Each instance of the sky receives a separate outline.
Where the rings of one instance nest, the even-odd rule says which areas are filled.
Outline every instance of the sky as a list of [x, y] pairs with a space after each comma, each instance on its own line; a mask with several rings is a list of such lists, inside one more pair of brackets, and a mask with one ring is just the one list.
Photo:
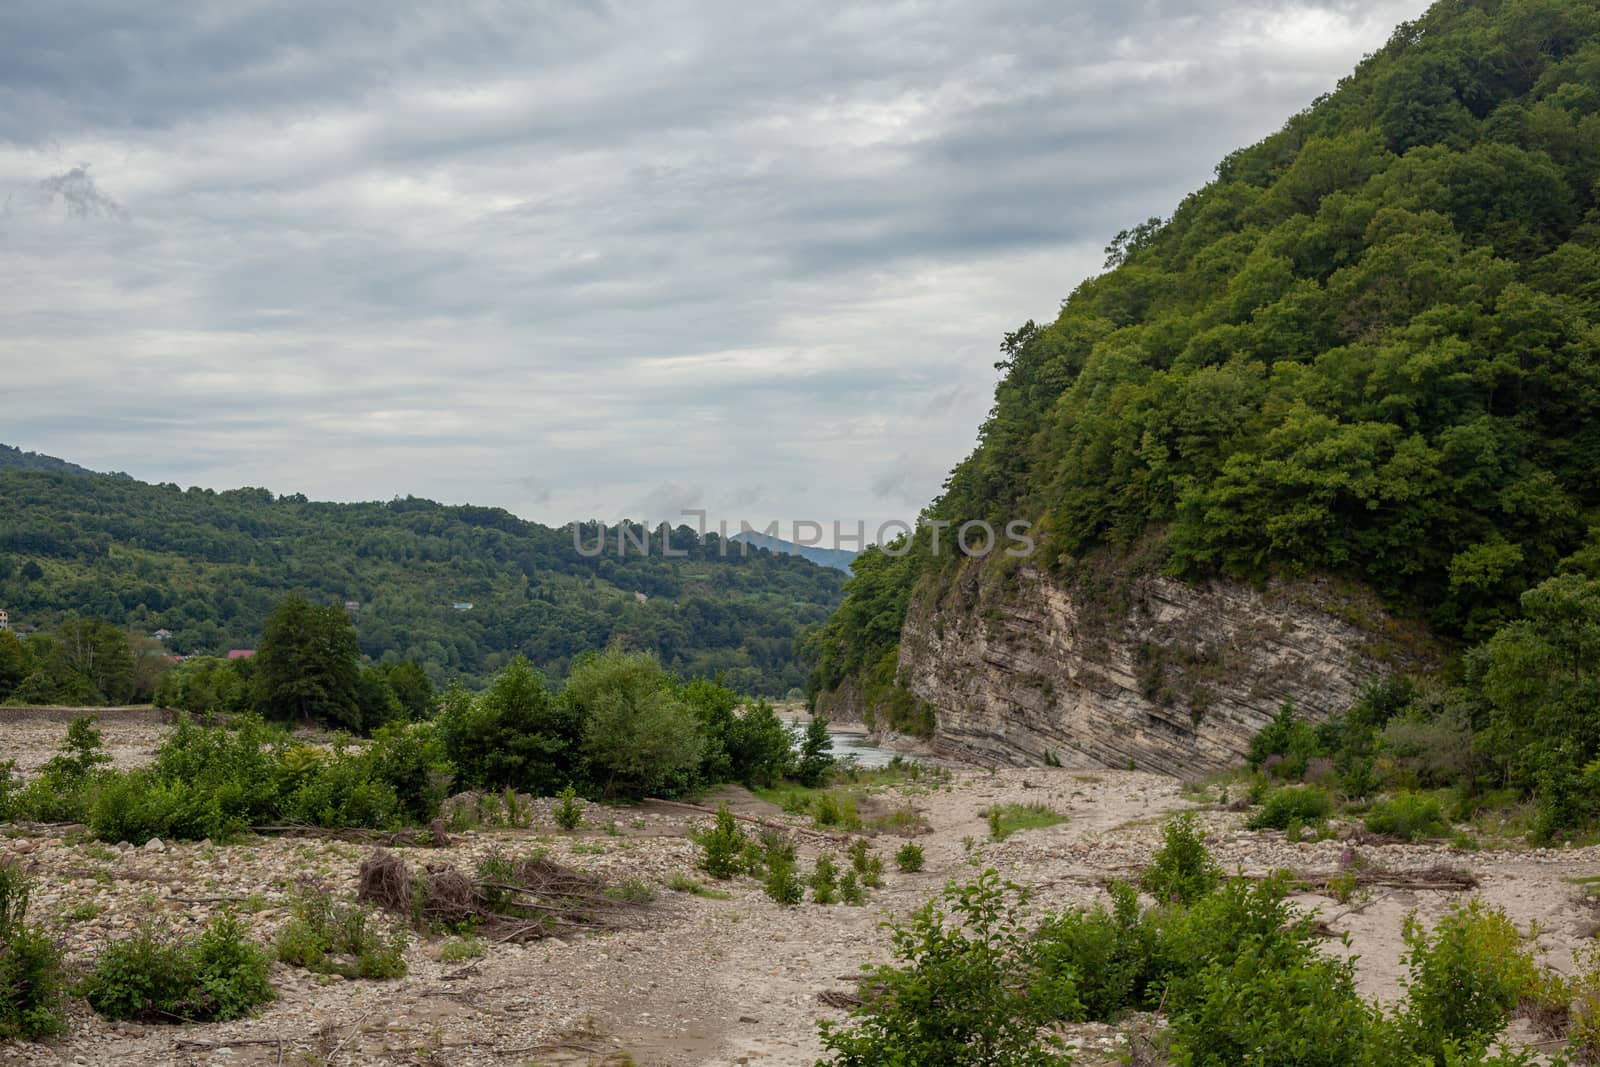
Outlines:
[[1426, 7], [1422, 0], [967, 0], [561, 3], [119, 3], [65, 0], [0, 6], [0, 442], [153, 481], [222, 488], [251, 485], [338, 501], [414, 496], [497, 507], [556, 526], [574, 518], [676, 520], [686, 507], [731, 521], [868, 525], [913, 518], [972, 445], [991, 403], [1000, 338], [1028, 319], [1049, 321], [1074, 286], [1100, 269], [1109, 239], [1206, 183], [1221, 157], [1272, 132]]

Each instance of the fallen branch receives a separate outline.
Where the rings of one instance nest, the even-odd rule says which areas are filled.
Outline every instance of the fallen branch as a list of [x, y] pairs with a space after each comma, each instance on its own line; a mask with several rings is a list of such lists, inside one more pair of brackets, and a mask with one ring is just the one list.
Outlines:
[[279, 826], [251, 826], [250, 831], [264, 835], [280, 835], [339, 840], [393, 847], [439, 847], [439, 835], [431, 828], [417, 828], [392, 831], [377, 831], [352, 828], [344, 829], [335, 829], [298, 825], [283, 825]]

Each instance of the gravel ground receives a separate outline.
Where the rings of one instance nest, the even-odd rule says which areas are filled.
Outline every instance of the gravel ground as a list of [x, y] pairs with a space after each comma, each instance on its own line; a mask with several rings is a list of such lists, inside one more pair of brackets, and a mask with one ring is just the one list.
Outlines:
[[[672, 806], [587, 809], [588, 827], [570, 835], [554, 831], [548, 801], [535, 802], [532, 829], [466, 832], [445, 848], [400, 849], [409, 866], [448, 862], [467, 870], [492, 849], [519, 856], [541, 848], [561, 862], [617, 880], [639, 879], [658, 886], [655, 903], [626, 929], [522, 945], [496, 944], [479, 962], [440, 963], [440, 939], [411, 941], [408, 977], [392, 982], [342, 982], [274, 963], [278, 999], [250, 1020], [182, 1027], [134, 1026], [105, 1022], [74, 1000], [68, 1035], [44, 1044], [0, 1046], [0, 1064], [405, 1064], [619, 1064], [624, 1050], [640, 1065], [811, 1065], [819, 1055], [816, 1021], [844, 1017], [818, 1000], [822, 992], [847, 990], [861, 965], [887, 959], [886, 915], [910, 913], [948, 880], [971, 874], [969, 846], [1009, 878], [1035, 887], [1036, 907], [1102, 900], [1105, 880], [1134, 874], [1158, 844], [1160, 818], [1190, 805], [1175, 781], [1139, 772], [1038, 769], [957, 772], [947, 784], [911, 783], [889, 789], [891, 803], [910, 802], [927, 818], [927, 870], [913, 875], [890, 870], [865, 907], [776, 907], [749, 879], [726, 884], [731, 900], [706, 899], [666, 890], [673, 875], [698, 876], [688, 832], [707, 818]], [[20, 860], [38, 879], [32, 914], [60, 939], [74, 967], [151, 917], [198, 927], [222, 907], [234, 907], [257, 937], [268, 942], [285, 920], [292, 889], [308, 876], [351, 898], [365, 845], [317, 838], [272, 837], [226, 845], [175, 843], [150, 849], [103, 845], [53, 830], [0, 829], [0, 854]], [[1480, 877], [1483, 896], [1504, 906], [1523, 929], [1538, 921], [1538, 947], [1548, 961], [1563, 968], [1596, 927], [1596, 913], [1567, 879], [1600, 874], [1600, 849], [1453, 852], [1441, 846], [1360, 845], [1361, 854], [1393, 870], [1420, 870], [1442, 863], [1468, 867]], [[1350, 938], [1358, 969], [1362, 993], [1388, 1001], [1400, 996], [1400, 922], [1413, 909], [1427, 919], [1443, 912], [1460, 893], [1380, 889], [1349, 905], [1311, 894], [1297, 898]], [[1228, 870], [1334, 871], [1345, 843], [1293, 844], [1279, 834], [1246, 832], [1239, 813], [1204, 807], [1199, 813], [1218, 858]], [[1067, 816], [1068, 822], [989, 844], [982, 811], [993, 802], [1045, 802]], [[36, 767], [64, 732], [65, 722], [26, 724], [0, 721], [7, 757]], [[1072, 1028], [1084, 1063], [1115, 1063], [1122, 1039], [1112, 1027]], [[106, 724], [107, 738], [125, 760], [156, 747], [159, 724]], [[739, 789], [725, 794], [743, 814], [803, 825]], [[826, 842], [810, 835], [800, 849], [808, 865]], [[886, 835], [873, 842], [886, 859], [902, 842]]]

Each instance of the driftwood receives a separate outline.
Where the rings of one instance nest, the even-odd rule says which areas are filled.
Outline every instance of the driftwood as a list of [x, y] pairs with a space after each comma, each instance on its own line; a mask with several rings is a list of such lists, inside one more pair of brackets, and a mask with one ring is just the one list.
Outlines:
[[494, 942], [519, 942], [552, 936], [557, 930], [607, 929], [621, 927], [629, 916], [645, 909], [645, 903], [620, 899], [602, 879], [537, 856], [512, 862], [491, 878], [471, 878], [447, 864], [432, 864], [414, 875], [399, 856], [380, 847], [361, 863], [357, 896], [424, 925], [473, 923]]
[[332, 829], [300, 825], [250, 826], [252, 832], [263, 835], [280, 835], [330, 839], [391, 847], [448, 847], [448, 837], [444, 835], [442, 827], [414, 828], [391, 831], [380, 831], [351, 828], [343, 829]]
[[1354, 866], [1325, 873], [1309, 872], [1293, 872], [1292, 885], [1300, 889], [1321, 889], [1337, 878], [1353, 874], [1355, 887], [1376, 887], [1422, 891], [1463, 891], [1479, 887], [1479, 879], [1468, 869], [1443, 865], [1435, 866], [1414, 871], [1394, 871], [1379, 867]]

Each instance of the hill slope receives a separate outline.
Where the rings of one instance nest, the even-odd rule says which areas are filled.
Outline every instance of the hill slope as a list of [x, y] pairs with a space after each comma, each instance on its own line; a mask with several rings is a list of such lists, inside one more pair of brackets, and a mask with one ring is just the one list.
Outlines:
[[[1160, 218], [1121, 234], [1108, 250], [1107, 272], [1080, 285], [1050, 324], [1027, 323], [1004, 340], [995, 407], [975, 452], [954, 470], [930, 515], [943, 520], [1035, 521], [1041, 550], [1025, 565], [1104, 607], [1128, 586], [1104, 575], [1162, 571], [1190, 583], [1320, 574], [1351, 580], [1448, 639], [1480, 639], [1516, 613], [1519, 595], [1584, 549], [1600, 556], [1593, 530], [1600, 514], [1600, 11], [1576, 0], [1443, 0], [1278, 133], [1223, 160], [1212, 183]], [[948, 551], [935, 558], [924, 530], [903, 560], [866, 552], [837, 615], [809, 646], [821, 695], [846, 693], [907, 726], [928, 729], [927, 711], [899, 669], [900, 635], [909, 602], [939, 604], [965, 566]], [[983, 589], [1015, 589], [1016, 563], [991, 558]], [[972, 612], [973, 599], [931, 611]]]
[[[298, 592], [317, 602], [352, 602], [363, 651], [377, 659], [417, 658], [438, 682], [481, 679], [519, 652], [552, 676], [563, 674], [574, 655], [614, 644], [658, 651], [667, 667], [687, 675], [724, 674], [727, 685], [748, 693], [781, 694], [804, 681], [793, 643], [801, 627], [824, 619], [838, 601], [843, 575], [793, 556], [698, 541], [686, 526], [672, 533], [672, 548], [688, 555], [663, 559], [659, 532], [645, 557], [630, 541], [619, 555], [614, 529], [605, 553], [586, 556], [577, 551], [572, 528], [552, 529], [492, 508], [445, 506], [415, 497], [383, 503], [325, 504], [253, 488], [216, 492], [93, 474], [80, 468], [22, 469], [0, 461], [0, 604], [29, 629], [49, 628], [70, 614], [96, 615], [135, 629], [174, 631], [167, 644], [176, 652], [217, 652], [255, 645], [267, 613], [287, 593]], [[591, 527], [582, 540], [592, 553], [597, 536]]]

